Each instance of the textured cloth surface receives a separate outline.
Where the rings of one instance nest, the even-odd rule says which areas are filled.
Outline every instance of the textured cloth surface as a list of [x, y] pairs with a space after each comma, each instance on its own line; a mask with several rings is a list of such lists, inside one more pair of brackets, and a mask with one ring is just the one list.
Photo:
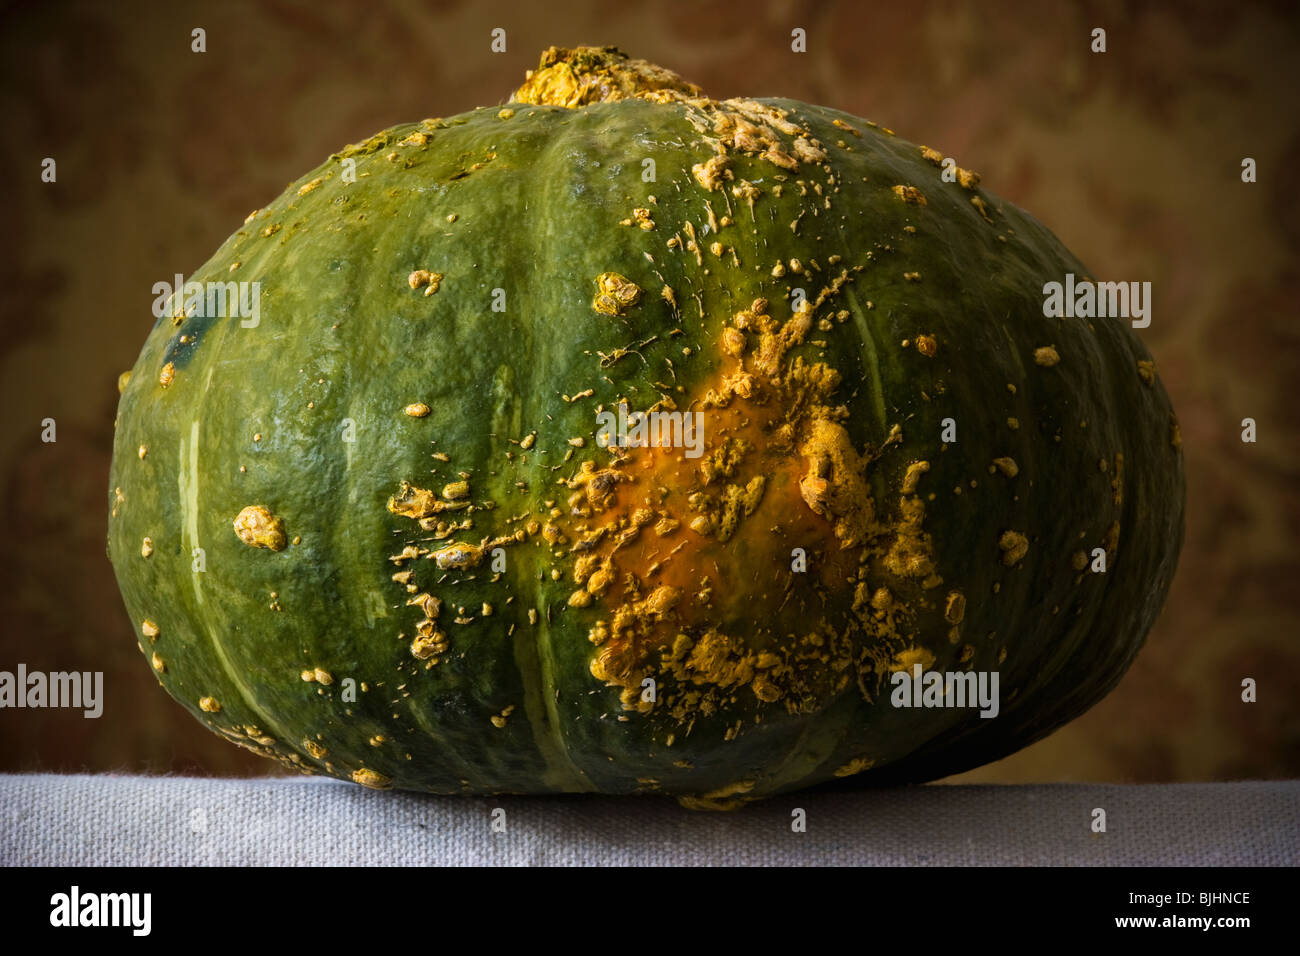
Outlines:
[[[0, 862], [9, 865], [615, 865], [1141, 865], [1300, 865], [1300, 781], [1162, 785], [931, 786], [852, 793], [796, 793], [727, 813], [686, 811], [669, 799], [590, 797], [441, 797], [367, 790], [344, 782], [309, 778], [240, 780], [96, 775], [0, 775]], [[1093, 833], [1093, 808], [1106, 810], [1106, 833]], [[806, 811], [806, 832], [791, 832], [796, 807]], [[493, 832], [494, 810], [504, 810], [504, 832]]]

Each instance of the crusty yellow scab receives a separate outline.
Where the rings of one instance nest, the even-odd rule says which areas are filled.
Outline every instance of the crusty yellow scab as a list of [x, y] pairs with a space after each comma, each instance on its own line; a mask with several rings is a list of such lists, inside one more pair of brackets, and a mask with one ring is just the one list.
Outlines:
[[714, 156], [704, 162], [692, 165], [692, 173], [697, 182], [706, 190], [715, 191], [722, 189], [725, 182], [734, 179], [733, 174], [730, 168], [730, 162], [727, 156], [723, 154]]
[[640, 287], [622, 275], [612, 272], [604, 272], [595, 279], [597, 291], [593, 299], [592, 308], [600, 314], [614, 316], [624, 315], [627, 309], [639, 301], [641, 293]]
[[693, 531], [702, 536], [708, 536], [713, 534], [717, 523], [715, 518], [711, 515], [698, 515], [689, 522], [688, 527]]
[[427, 593], [419, 593], [407, 600], [406, 605], [419, 607], [423, 613], [423, 619], [416, 623], [416, 636], [412, 641], [409, 648], [412, 657], [418, 660], [431, 662], [430, 666], [437, 665], [441, 655], [446, 653], [449, 648], [449, 642], [445, 632], [437, 629], [436, 623], [442, 608], [442, 601], [435, 596]]
[[914, 205], [923, 206], [927, 205], [927, 200], [921, 190], [914, 186], [901, 184], [891, 186], [891, 192], [905, 203]]
[[459, 524], [440, 519], [439, 515], [449, 512], [472, 510], [472, 504], [466, 495], [453, 500], [443, 500], [431, 490], [417, 487], [403, 480], [400, 485], [398, 493], [388, 500], [387, 508], [390, 513], [419, 522], [421, 530], [434, 532], [435, 539], [442, 539], [470, 524]]
[[1117, 551], [1120, 537], [1120, 523], [1116, 519], [1107, 530], [1103, 538], [1102, 546], [1107, 554], [1108, 559], [1113, 560], [1114, 556]]
[[733, 357], [738, 358], [744, 354], [747, 344], [744, 333], [739, 329], [732, 326], [728, 326], [723, 329], [719, 342], [720, 346], [724, 352]]
[[461, 542], [448, 545], [433, 552], [432, 557], [438, 568], [442, 570], [455, 569], [464, 569], [476, 566], [482, 561], [485, 555], [484, 548], [465, 542]]
[[931, 582], [935, 570], [930, 536], [923, 529], [925, 509], [924, 502], [917, 496], [902, 496], [899, 505], [899, 518], [894, 527], [895, 535], [892, 545], [883, 558], [882, 565], [889, 573], [901, 578], [923, 579], [923, 584]]
[[743, 486], [733, 483], [728, 483], [723, 490], [717, 513], [709, 516], [709, 529], [706, 533], [714, 534], [719, 542], [725, 542], [731, 539], [742, 519], [751, 516], [760, 504], [766, 485], [766, 476], [756, 475]]
[[430, 406], [422, 402], [407, 404], [403, 410], [404, 414], [410, 417], [417, 418], [423, 418], [428, 416], [431, 412]]
[[1051, 345], [1047, 346], [1036, 348], [1034, 352], [1034, 360], [1037, 365], [1044, 367], [1051, 367], [1057, 365], [1061, 360], [1058, 351]]
[[840, 425], [824, 419], [816, 419], [810, 425], [807, 437], [798, 452], [807, 462], [807, 469], [800, 481], [800, 493], [805, 503], [816, 513], [832, 523], [841, 548], [850, 548], [861, 544], [875, 518], [870, 491], [865, 481], [866, 463], [853, 447], [847, 431]]
[[221, 704], [214, 697], [208, 696], [199, 699], [198, 704], [201, 710], [207, 713], [217, 713], [221, 711]]
[[927, 648], [920, 646], [912, 646], [896, 652], [888, 668], [894, 672], [902, 671], [911, 672], [916, 664], [920, 664], [923, 671], [929, 670], [936, 660], [935, 655]]
[[812, 309], [806, 299], [786, 323], [779, 324], [766, 314], [767, 302], [759, 298], [752, 304], [750, 310], [739, 312], [734, 320], [738, 328], [758, 330], [758, 346], [753, 351], [750, 371], [771, 378], [779, 377], [783, 358], [790, 349], [802, 343], [807, 333], [812, 328]]
[[1006, 477], [1016, 477], [1019, 472], [1019, 468], [1016, 462], [1010, 456], [1004, 456], [993, 459], [991, 470], [995, 469]]
[[1150, 360], [1138, 360], [1137, 365], [1137, 370], [1140, 378], [1148, 387], [1153, 386], [1155, 379], [1155, 363]]
[[264, 505], [251, 505], [242, 509], [234, 520], [233, 525], [235, 533], [243, 543], [251, 547], [266, 549], [277, 552], [282, 550], [288, 545], [283, 521], [280, 517], [273, 515]]
[[449, 642], [445, 632], [434, 630], [427, 634], [418, 634], [412, 641], [409, 647], [409, 651], [413, 658], [423, 661], [435, 660], [449, 649]]
[[141, 625], [141, 633], [152, 642], [156, 640], [160, 633], [158, 625], [149, 619], [145, 619]]
[[[953, 161], [949, 160], [955, 178], [961, 187], [971, 191], [977, 188], [981, 178], [978, 173], [956, 166]], [[922, 157], [929, 162], [936, 166], [943, 167], [945, 158], [941, 152], [927, 146], [921, 145], [920, 149]]]
[[412, 291], [423, 287], [425, 296], [433, 295], [439, 291], [441, 282], [445, 277], [443, 273], [423, 269], [419, 269], [410, 273], [407, 282]]
[[[689, 119], [701, 133], [707, 133], [719, 149], [736, 151], [759, 158], [790, 172], [798, 171], [800, 162], [822, 162], [826, 156], [824, 149], [805, 128], [789, 120], [787, 111], [749, 99], [734, 99], [720, 102], [704, 99], [685, 99]], [[783, 137], [793, 138], [789, 144]]]
[[152, 554], [154, 550], [153, 540], [147, 536], [143, 538], [141, 546], [141, 556], [144, 558], [149, 558]]
[[432, 490], [419, 488], [404, 481], [400, 486], [398, 494], [389, 498], [386, 508], [393, 514], [414, 519], [422, 518], [436, 513], [443, 509], [443, 504]]
[[[552, 48], [544, 53], [538, 69], [528, 73], [525, 84], [513, 95], [520, 101], [579, 109], [592, 103], [637, 98], [656, 103], [681, 105], [687, 119], [719, 157], [696, 166], [695, 176], [707, 190], [719, 189], [730, 176], [724, 159], [732, 151], [754, 156], [787, 171], [797, 171], [801, 163], [824, 163], [828, 157], [825, 148], [806, 127], [790, 120], [788, 110], [749, 99], [711, 100], [698, 88], [669, 71], [644, 61], [631, 59], [613, 47], [600, 48], [582, 47], [572, 50]], [[743, 187], [737, 197], [747, 200], [752, 211], [755, 192]]]
[[964, 617], [966, 605], [965, 595], [958, 591], [953, 591], [948, 594], [946, 601], [944, 615], [946, 621], [951, 624], [956, 625], [961, 623]]
[[644, 231], [650, 231], [656, 228], [656, 224], [653, 220], [651, 210], [646, 207], [635, 207], [632, 212], [632, 216], [626, 219], [620, 221], [620, 225], [624, 225], [628, 226], [635, 225]]
[[167, 362], [162, 367], [159, 374], [159, 383], [161, 387], [167, 388], [174, 382], [176, 371], [175, 366], [173, 362]]
[[749, 793], [755, 785], [754, 780], [740, 780], [700, 795], [682, 795], [677, 798], [680, 805], [686, 809], [699, 810], [729, 811], [737, 809], [749, 801], [744, 795]]
[[871, 768], [876, 762], [875, 758], [861, 756], [852, 759], [836, 769], [832, 774], [836, 777], [845, 777], [852, 776]]
[[305, 749], [311, 757], [318, 760], [324, 758], [328, 752], [324, 746], [317, 742], [308, 738], [303, 738], [302, 743], [303, 749]]
[[755, 201], [758, 197], [762, 195], [762, 190], [752, 182], [742, 179], [737, 184], [732, 187], [731, 192], [734, 197], [747, 203], [748, 207], [752, 213]]
[[272, 749], [276, 742], [274, 738], [263, 733], [260, 728], [252, 725], [226, 727], [210, 724], [210, 728], [237, 745], [263, 756], [277, 760], [287, 767], [306, 773], [314, 772], [297, 753], [286, 753]]
[[1013, 566], [1022, 560], [1028, 551], [1029, 545], [1027, 538], [1019, 532], [1008, 530], [1003, 533], [999, 539], [998, 545], [1002, 552], [1002, 563], [1008, 567]]
[[828, 156], [824, 148], [806, 136], [796, 136], [792, 144], [795, 155], [800, 162], [809, 163], [816, 163], [824, 161]]
[[648, 92], [670, 90], [694, 97], [702, 94], [701, 88], [685, 81], [673, 72], [643, 60], [630, 58], [615, 47], [580, 47], [569, 49], [552, 46], [542, 54], [538, 68], [527, 72], [524, 84], [511, 95], [511, 102], [577, 108], [591, 104], [629, 99]]
[[391, 789], [393, 784], [392, 779], [376, 771], [362, 767], [351, 774], [351, 779], [355, 782], [370, 789], [383, 790]]
[[904, 495], [910, 495], [916, 492], [921, 476], [930, 470], [930, 463], [926, 461], [917, 461], [909, 464], [904, 475], [901, 490]]

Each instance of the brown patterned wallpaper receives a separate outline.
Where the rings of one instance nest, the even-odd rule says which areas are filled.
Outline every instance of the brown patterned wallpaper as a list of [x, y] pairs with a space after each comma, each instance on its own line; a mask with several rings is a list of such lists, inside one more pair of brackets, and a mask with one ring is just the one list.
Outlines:
[[[959, 778], [974, 781], [1168, 781], [1300, 776], [1300, 613], [1298, 402], [1289, 390], [1300, 378], [1300, 324], [1296, 319], [1300, 235], [1297, 16], [1292, 3], [882, 3], [704, 0], [650, 4], [429, 2], [3, 3], [0, 105], [6, 220], [0, 264], [0, 390], [6, 425], [0, 435], [0, 577], [3, 587], [0, 669], [103, 670], [109, 713], [95, 721], [68, 711], [0, 711], [0, 770], [110, 770], [260, 775], [279, 769], [210, 735], [159, 690], [138, 652], [105, 553], [107, 477], [118, 373], [131, 366], [151, 324], [152, 283], [194, 270], [254, 210], [331, 152], [392, 124], [502, 102], [547, 45], [612, 44], [675, 70], [714, 95], [786, 95], [872, 118], [981, 172], [988, 187], [1041, 219], [1098, 274], [1151, 280], [1156, 318], [1143, 334], [1181, 419], [1189, 484], [1187, 539], [1168, 605], [1144, 651], [1117, 690], [1085, 716], [1022, 753]], [[1259, 680], [1258, 703], [1240, 703], [1240, 680]], [[491, 28], [507, 30], [507, 52], [489, 52]], [[1258, 183], [1241, 182], [1242, 157], [1258, 161]], [[1090, 52], [1092, 28], [1107, 29], [1107, 53]], [[1242, 418], [1258, 421], [1258, 443], [1240, 441]], [[807, 30], [808, 53], [790, 51], [792, 28]], [[43, 158], [57, 160], [57, 182], [40, 181]], [[192, 28], [206, 30], [206, 53], [191, 52]], [[41, 442], [43, 419], [56, 419], [57, 442]]]

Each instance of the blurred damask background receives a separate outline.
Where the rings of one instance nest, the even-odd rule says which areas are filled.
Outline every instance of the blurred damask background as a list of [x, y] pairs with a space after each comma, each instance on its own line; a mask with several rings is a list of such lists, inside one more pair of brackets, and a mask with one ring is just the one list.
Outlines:
[[[1187, 539], [1168, 604], [1144, 651], [1116, 691], [1081, 719], [1013, 757], [953, 779], [972, 781], [1165, 781], [1300, 777], [1300, 552], [1299, 378], [1300, 170], [1300, 18], [1293, 3], [1226, 3], [852, 2], [712, 0], [627, 4], [581, 0], [507, 4], [465, 0], [334, 2], [29, 2], [0, 3], [5, 222], [0, 259], [0, 401], [7, 425], [0, 434], [0, 670], [103, 670], [107, 706], [97, 721], [73, 711], [0, 710], [0, 769], [269, 774], [280, 769], [211, 735], [160, 691], [138, 651], [105, 554], [107, 483], [118, 373], [132, 366], [152, 322], [153, 283], [192, 272], [255, 210], [335, 149], [391, 125], [502, 102], [548, 45], [611, 44], [675, 70], [716, 97], [785, 95], [869, 117], [982, 173], [985, 187], [1035, 214], [1101, 277], [1153, 281], [1154, 321], [1143, 333], [1180, 418], [1189, 480]], [[1259, 680], [1259, 703], [1240, 703], [1240, 681]], [[1241, 443], [1242, 418], [1258, 421], [1258, 444]], [[57, 159], [57, 184], [40, 182], [42, 158]], [[1241, 182], [1242, 158], [1258, 161], [1258, 183]], [[807, 54], [790, 51], [792, 28], [807, 30]], [[507, 52], [489, 52], [492, 28], [506, 29]], [[1094, 27], [1107, 30], [1107, 52], [1089, 51]], [[57, 443], [41, 443], [41, 421], [57, 420]], [[207, 52], [191, 53], [192, 28], [205, 29]]]

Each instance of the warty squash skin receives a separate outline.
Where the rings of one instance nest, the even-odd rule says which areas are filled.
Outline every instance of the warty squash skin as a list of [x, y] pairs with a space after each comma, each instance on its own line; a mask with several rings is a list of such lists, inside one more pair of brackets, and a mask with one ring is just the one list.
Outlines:
[[[446, 793], [544, 792], [665, 793], [692, 807], [724, 807], [836, 779], [852, 785], [931, 779], [1010, 754], [1084, 711], [1113, 687], [1138, 651], [1165, 598], [1182, 540], [1184, 477], [1175, 417], [1146, 350], [1125, 319], [1044, 317], [1043, 284], [1089, 273], [1043, 226], [960, 171], [945, 182], [941, 155], [846, 113], [783, 99], [714, 101], [672, 74], [609, 49], [550, 50], [509, 105], [395, 127], [330, 157], [239, 228], [190, 281], [260, 283], [260, 320], [170, 313], [157, 321], [122, 391], [110, 485], [109, 552], [143, 651], [166, 690], [211, 730], [295, 768], [377, 786]], [[999, 672], [1000, 710], [893, 707], [890, 677], [917, 665], [940, 672]], [[701, 455], [680, 447], [600, 447], [597, 415], [625, 403], [631, 411], [700, 412]]]

